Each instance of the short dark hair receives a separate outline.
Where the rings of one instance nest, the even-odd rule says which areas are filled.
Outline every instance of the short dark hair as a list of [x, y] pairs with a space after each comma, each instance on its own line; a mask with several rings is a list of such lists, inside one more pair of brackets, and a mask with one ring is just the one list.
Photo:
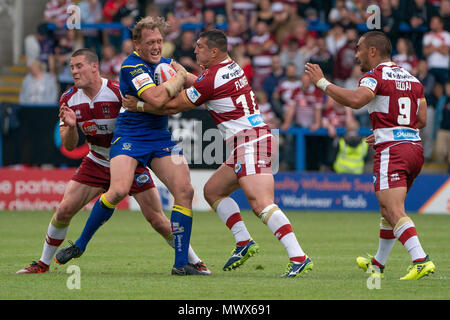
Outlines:
[[98, 57], [96, 53], [90, 49], [86, 48], [82, 48], [75, 51], [72, 55], [72, 57], [84, 56], [89, 63], [97, 63], [98, 65]]
[[207, 39], [206, 43], [209, 49], [210, 48], [216, 48], [220, 50], [221, 52], [226, 53], [228, 48], [227, 37], [225, 33], [221, 30], [217, 29], [211, 29], [213, 30], [208, 30], [201, 33], [200, 32], [199, 38], [205, 38]]
[[381, 57], [385, 58], [391, 56], [392, 49], [392, 45], [387, 35], [384, 33], [380, 31], [370, 31], [368, 32], [363, 34], [361, 38], [364, 38], [363, 42], [368, 48], [371, 47], [375, 47], [379, 53]]
[[96, 53], [90, 49], [86, 48], [81, 48], [83, 49], [79, 49], [74, 52], [71, 57], [84, 56], [89, 63], [99, 63], [99, 59]]

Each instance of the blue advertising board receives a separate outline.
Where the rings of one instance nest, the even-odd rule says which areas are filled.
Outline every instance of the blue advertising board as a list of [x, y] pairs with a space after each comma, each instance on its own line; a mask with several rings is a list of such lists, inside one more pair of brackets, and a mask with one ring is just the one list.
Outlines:
[[[308, 210], [379, 211], [379, 207], [373, 186], [373, 178], [371, 174], [353, 175], [347, 174], [314, 173], [296, 172], [290, 173], [279, 173], [275, 175], [275, 203], [285, 210]], [[417, 178], [409, 192], [405, 204], [406, 211], [419, 212], [428, 212], [426, 207], [433, 207], [435, 213], [447, 213], [449, 209], [445, 199], [449, 198], [448, 189], [450, 179], [449, 175], [428, 175], [422, 174]], [[238, 190], [232, 196], [242, 209], [251, 209], [242, 191]], [[439, 198], [443, 198], [440, 202], [436, 202]]]

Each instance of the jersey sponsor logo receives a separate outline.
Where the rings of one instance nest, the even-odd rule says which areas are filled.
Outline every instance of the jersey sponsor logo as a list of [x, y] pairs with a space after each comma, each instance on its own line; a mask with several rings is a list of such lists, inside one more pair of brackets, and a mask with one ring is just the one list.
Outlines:
[[141, 68], [137, 68], [137, 69], [130, 71], [130, 73], [133, 77], [137, 75], [145, 73], [143, 69]]
[[247, 118], [252, 126], [256, 126], [262, 123], [263, 123], [263, 118], [261, 114], [255, 114], [253, 115], [252, 115]]
[[193, 87], [191, 87], [187, 89], [186, 92], [187, 97], [189, 98], [191, 102], [195, 103], [200, 97], [202, 95]]
[[142, 73], [144, 74], [140, 74], [134, 78], [133, 78], [132, 82], [136, 89], [137, 90], [141, 89], [143, 87], [146, 85], [154, 83], [153, 82], [153, 81], [148, 73]]
[[87, 135], [89, 135], [93, 136], [97, 134], [97, 125], [95, 122], [89, 121], [87, 121], [83, 123], [82, 128], [83, 132]]
[[419, 82], [416, 78], [409, 73], [403, 69], [396, 67], [392, 68], [388, 68], [384, 67], [382, 73], [382, 79], [385, 80], [409, 81], [415, 82]]
[[419, 137], [417, 131], [412, 129], [395, 129], [393, 130], [394, 140], [415, 140], [419, 139]]
[[373, 78], [369, 77], [365, 77], [367, 78], [363, 78], [360, 83], [360, 86], [363, 86], [368, 88], [372, 90], [374, 92], [377, 85], [377, 80]]
[[148, 174], [147, 173], [143, 173], [135, 176], [135, 180], [138, 186], [141, 186], [146, 183], [149, 183], [151, 180]]

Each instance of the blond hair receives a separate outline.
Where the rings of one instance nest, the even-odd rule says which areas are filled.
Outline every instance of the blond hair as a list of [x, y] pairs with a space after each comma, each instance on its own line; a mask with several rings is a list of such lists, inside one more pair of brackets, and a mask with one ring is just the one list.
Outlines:
[[154, 17], [148, 16], [143, 18], [137, 23], [132, 32], [132, 39], [139, 42], [141, 40], [142, 36], [142, 30], [144, 29], [148, 29], [153, 30], [157, 28], [163, 36], [164, 36], [169, 25], [166, 21], [164, 17]]

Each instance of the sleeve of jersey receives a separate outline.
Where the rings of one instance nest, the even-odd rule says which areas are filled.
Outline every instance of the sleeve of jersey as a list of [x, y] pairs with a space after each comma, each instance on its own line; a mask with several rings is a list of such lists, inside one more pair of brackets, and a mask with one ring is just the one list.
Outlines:
[[359, 87], [364, 87], [370, 90], [373, 94], [374, 95], [376, 95], [377, 92], [379, 87], [379, 80], [375, 72], [370, 72], [372, 73], [367, 73], [363, 75], [359, 82]]
[[139, 98], [143, 92], [147, 89], [153, 86], [156, 86], [148, 70], [144, 65], [140, 64], [138, 65], [123, 65], [121, 70], [122, 74], [124, 80], [128, 82], [129, 87], [134, 91]]
[[201, 77], [199, 81], [198, 79], [190, 88], [188, 88], [183, 92], [185, 100], [189, 103], [195, 106], [199, 106], [211, 99], [214, 91], [212, 86], [213, 82], [211, 82], [209, 76]]

